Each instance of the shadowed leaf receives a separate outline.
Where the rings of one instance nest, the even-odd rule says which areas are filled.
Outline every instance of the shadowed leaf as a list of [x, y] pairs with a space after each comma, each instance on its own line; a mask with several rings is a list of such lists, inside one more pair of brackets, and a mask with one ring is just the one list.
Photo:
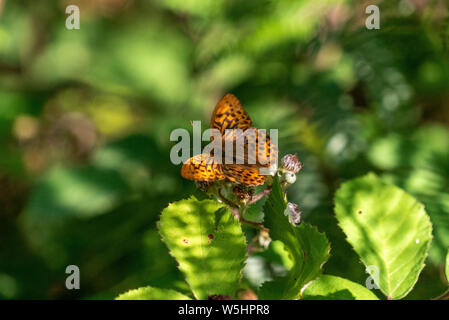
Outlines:
[[265, 226], [270, 229], [270, 236], [272, 240], [279, 240], [283, 242], [290, 255], [293, 265], [286, 276], [277, 278], [272, 281], [264, 283], [260, 290], [259, 297], [263, 299], [296, 299], [300, 297], [302, 288], [310, 281], [320, 274], [322, 265], [326, 262], [329, 257], [330, 246], [324, 234], [318, 232], [316, 228], [303, 223], [296, 227], [289, 223], [288, 218], [283, 214], [287, 204], [285, 199], [285, 195], [280, 186], [278, 178], [276, 178], [269, 196], [264, 206], [265, 218]]

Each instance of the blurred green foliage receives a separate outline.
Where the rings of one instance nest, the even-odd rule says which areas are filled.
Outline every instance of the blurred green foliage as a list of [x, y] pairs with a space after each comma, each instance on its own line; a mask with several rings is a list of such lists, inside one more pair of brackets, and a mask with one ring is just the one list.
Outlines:
[[[448, 3], [442, 0], [358, 1], [352, 0], [245, 0], [154, 0], [94, 0], [50, 1], [0, 0], [0, 298], [44, 298], [109, 299], [130, 289], [149, 285], [189, 293], [188, 287], [157, 233], [156, 222], [161, 211], [168, 203], [185, 198], [196, 190], [193, 183], [180, 178], [180, 167], [170, 163], [170, 131], [176, 128], [191, 129], [189, 120], [203, 120], [208, 125], [214, 105], [227, 92], [233, 92], [241, 101], [258, 128], [279, 128], [280, 154], [296, 153], [305, 166], [288, 192], [289, 200], [301, 205], [304, 221], [325, 232], [331, 244], [331, 257], [324, 267], [326, 273], [342, 277], [363, 285], [368, 275], [337, 226], [332, 201], [335, 189], [346, 180], [373, 170], [412, 194], [425, 205], [433, 224], [433, 240], [426, 266], [415, 288], [406, 299], [426, 299], [437, 296], [446, 288], [443, 268], [449, 242], [449, 38]], [[274, 242], [268, 251], [249, 259], [244, 271], [243, 285], [252, 288], [282, 272], [282, 250]], [[381, 30], [366, 30], [365, 25], [365, 7], [374, 2], [380, 6]], [[65, 267], [71, 264], [79, 265], [81, 272], [81, 290], [65, 290]], [[81, 9], [81, 29], [66, 30], [65, 6], [76, 3]], [[249, 229], [244, 231], [250, 240], [255, 231]], [[254, 219], [260, 211], [256, 208], [250, 211]]]

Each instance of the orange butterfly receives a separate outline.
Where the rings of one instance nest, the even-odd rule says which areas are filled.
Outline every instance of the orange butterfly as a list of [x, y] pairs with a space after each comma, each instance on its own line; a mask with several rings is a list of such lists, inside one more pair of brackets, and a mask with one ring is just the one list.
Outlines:
[[[226, 94], [218, 103], [214, 110], [211, 121], [211, 128], [216, 129], [222, 134], [222, 145], [224, 150], [225, 140], [233, 139], [233, 145], [237, 139], [243, 139], [244, 145], [244, 151], [243, 155], [236, 152], [236, 148], [233, 148], [233, 158], [234, 162], [230, 164], [225, 163], [224, 159], [219, 163], [215, 163], [213, 154], [201, 153], [185, 161], [181, 169], [181, 174], [184, 178], [197, 181], [214, 181], [226, 179], [232, 182], [252, 186], [263, 184], [268, 176], [259, 174], [259, 168], [264, 167], [269, 167], [272, 162], [277, 160], [277, 149], [276, 145], [272, 144], [270, 138], [264, 132], [252, 127], [252, 121], [235, 96], [231, 94]], [[256, 133], [251, 135], [240, 134], [249, 132]], [[261, 159], [268, 159], [268, 161], [258, 161]]]

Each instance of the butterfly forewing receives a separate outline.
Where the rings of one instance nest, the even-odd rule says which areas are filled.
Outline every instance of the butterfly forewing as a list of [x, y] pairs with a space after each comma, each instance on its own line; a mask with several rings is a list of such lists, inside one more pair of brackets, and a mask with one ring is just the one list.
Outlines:
[[210, 181], [221, 180], [225, 178], [224, 173], [223, 175], [222, 165], [214, 162], [213, 156], [206, 154], [199, 154], [185, 161], [181, 169], [181, 173], [182, 177], [190, 180], [203, 181]]
[[245, 130], [251, 127], [252, 122], [249, 116], [243, 108], [238, 99], [232, 94], [226, 94], [217, 104], [214, 110], [211, 120], [211, 127], [219, 130], [223, 135], [226, 129], [240, 129]]

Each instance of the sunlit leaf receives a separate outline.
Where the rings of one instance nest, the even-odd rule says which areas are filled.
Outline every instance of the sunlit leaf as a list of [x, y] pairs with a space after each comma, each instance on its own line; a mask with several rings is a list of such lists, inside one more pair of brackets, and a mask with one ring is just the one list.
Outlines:
[[198, 201], [195, 197], [173, 203], [163, 210], [158, 226], [162, 239], [166, 244], [171, 254], [177, 261], [180, 269], [183, 273], [196, 299], [206, 299], [212, 295], [224, 295], [235, 296], [242, 273], [246, 251], [246, 241], [241, 229], [240, 223], [234, 217], [230, 211], [216, 201], [208, 200]]
[[171, 289], [164, 289], [147, 286], [129, 291], [118, 296], [115, 300], [191, 300], [191, 298], [181, 293]]
[[433, 226], [434, 239], [429, 252], [429, 260], [436, 265], [443, 263], [449, 243], [449, 196], [447, 192], [449, 185], [449, 167], [447, 159], [449, 155], [449, 130], [443, 126], [433, 125], [420, 128], [411, 136], [389, 135], [376, 141], [371, 148], [368, 154], [369, 159], [376, 167], [388, 171], [387, 176], [389, 180], [414, 196], [426, 206], [426, 211], [429, 215]]
[[305, 288], [303, 294], [304, 300], [378, 300], [377, 296], [373, 292], [357, 283], [351, 281], [340, 277], [329, 275], [322, 275]]
[[446, 260], [446, 264], [444, 270], [445, 275], [446, 273], [446, 279], [449, 283], [449, 250], [447, 253]]
[[422, 204], [401, 189], [385, 183], [374, 174], [370, 174], [344, 183], [335, 195], [335, 212], [340, 225], [347, 237], [348, 241], [360, 257], [365, 266], [378, 270], [372, 275], [375, 282], [386, 296], [392, 299], [400, 299], [407, 295], [418, 279], [419, 274], [424, 266], [424, 262], [431, 242], [431, 224]]

